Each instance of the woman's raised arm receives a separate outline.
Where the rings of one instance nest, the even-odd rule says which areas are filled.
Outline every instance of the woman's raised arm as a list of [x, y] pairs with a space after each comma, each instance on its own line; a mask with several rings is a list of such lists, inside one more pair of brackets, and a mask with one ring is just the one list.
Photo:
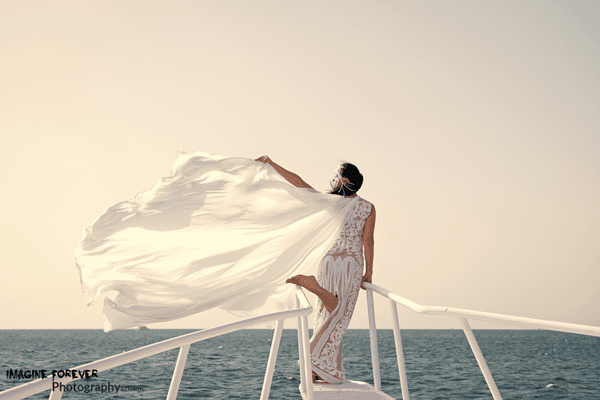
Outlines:
[[284, 178], [289, 182], [296, 187], [301, 188], [307, 188], [314, 189], [296, 174], [289, 171], [280, 166], [274, 162], [267, 156], [263, 156], [256, 159], [255, 161], [260, 161], [266, 163], [270, 165]]

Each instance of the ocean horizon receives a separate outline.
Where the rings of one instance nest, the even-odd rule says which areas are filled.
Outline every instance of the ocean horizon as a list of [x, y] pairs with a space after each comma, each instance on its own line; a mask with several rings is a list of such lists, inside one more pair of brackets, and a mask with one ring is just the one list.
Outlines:
[[[503, 399], [600, 399], [600, 338], [596, 337], [542, 330], [497, 329], [493, 330], [473, 330]], [[61, 371], [150, 344], [192, 332], [199, 329], [148, 329], [105, 332], [92, 329], [0, 329], [0, 392], [35, 379], [17, 376], [19, 371]], [[269, 329], [247, 329], [198, 342], [191, 346], [178, 394], [179, 398], [198, 397], [221, 399], [248, 399], [260, 397], [273, 331]], [[491, 399], [491, 395], [463, 332], [459, 329], [401, 329], [410, 397], [414, 399]], [[131, 399], [162, 399], [166, 397], [179, 349], [174, 349], [110, 370], [98, 372], [97, 376], [72, 382], [61, 389], [66, 398], [112, 399], [116, 397]], [[298, 388], [300, 380], [296, 329], [284, 329], [277, 359], [270, 399], [301, 399]], [[349, 329], [343, 339], [343, 361], [347, 379], [373, 383], [368, 329]], [[396, 399], [402, 398], [392, 329], [377, 329], [382, 390]], [[30, 397], [40, 399], [49, 397], [49, 390]]]

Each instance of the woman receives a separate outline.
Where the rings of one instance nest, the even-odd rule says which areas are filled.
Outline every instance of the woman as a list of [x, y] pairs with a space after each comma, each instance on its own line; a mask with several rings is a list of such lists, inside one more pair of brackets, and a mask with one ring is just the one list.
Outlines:
[[[345, 379], [342, 362], [342, 337], [350, 322], [357, 299], [362, 282], [372, 282], [374, 240], [373, 236], [376, 216], [374, 205], [359, 197], [356, 203], [347, 212], [342, 230], [337, 240], [320, 263], [317, 279], [313, 276], [296, 275], [285, 282], [300, 285], [318, 296], [313, 334], [310, 342], [313, 376], [313, 382], [321, 382], [335, 384], [342, 383]], [[353, 164], [345, 163], [340, 166], [331, 182], [332, 189], [330, 193], [350, 198], [355, 198], [364, 178]], [[256, 160], [269, 164], [283, 177], [293, 185], [299, 188], [313, 188], [300, 177], [276, 164], [266, 155]], [[363, 247], [366, 270], [363, 276]]]
[[[321, 261], [334, 244], [350, 210], [359, 204], [363, 213], [370, 212], [370, 204], [353, 194], [360, 184], [353, 177], [339, 178], [345, 185], [336, 184], [340, 196], [298, 189], [289, 185], [310, 188], [302, 179], [276, 166], [278, 170], [254, 159], [227, 157], [197, 151], [192, 153], [179, 152], [170, 175], [155, 182], [148, 191], [138, 193], [133, 199], [112, 205], [87, 229], [75, 252], [76, 262], [83, 290], [90, 303], [103, 297], [104, 331], [130, 328], [187, 317], [216, 307], [242, 317], [252, 317], [291, 309], [295, 302], [295, 288], [285, 283], [290, 276], [305, 274]], [[326, 274], [318, 287], [311, 284], [315, 278], [299, 276], [292, 279], [321, 294], [323, 306], [333, 313], [346, 307], [348, 297], [335, 286], [326, 286]], [[348, 250], [345, 255], [354, 255], [347, 260], [362, 266], [362, 256]], [[367, 246], [367, 259], [371, 259], [372, 247]], [[332, 254], [332, 261], [340, 255]]]

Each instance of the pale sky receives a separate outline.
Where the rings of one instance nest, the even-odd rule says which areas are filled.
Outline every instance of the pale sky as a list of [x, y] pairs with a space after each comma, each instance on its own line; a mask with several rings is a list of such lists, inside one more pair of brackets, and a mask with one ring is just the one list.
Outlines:
[[[106, 208], [149, 188], [154, 181], [169, 174], [178, 149], [254, 158], [264, 154], [324, 192], [339, 160], [355, 163], [366, 178], [359, 194], [376, 205], [374, 283], [419, 303], [600, 326], [600, 7], [597, 1], [543, 1], [290, 1], [274, 2], [16, 1], [0, 3], [0, 269], [0, 329], [102, 328], [101, 303], [87, 308], [74, 261], [74, 250], [84, 231]], [[150, 328], [205, 328], [238, 319], [218, 309]], [[400, 328], [458, 328], [453, 318], [422, 316], [399, 307]], [[376, 295], [378, 328], [392, 328], [388, 301]], [[362, 292], [350, 328], [367, 328], [366, 299]], [[473, 328], [510, 327], [474, 321]]]

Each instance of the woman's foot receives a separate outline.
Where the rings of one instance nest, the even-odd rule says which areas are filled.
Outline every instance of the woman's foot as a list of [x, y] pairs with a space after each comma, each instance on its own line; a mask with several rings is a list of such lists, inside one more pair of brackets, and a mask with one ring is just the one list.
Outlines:
[[313, 276], [297, 275], [293, 277], [286, 280], [286, 283], [290, 283], [298, 285], [305, 288], [311, 292], [317, 295], [329, 313], [332, 313], [337, 306], [339, 301], [337, 296], [331, 293], [319, 285], [315, 277]]
[[312, 372], [312, 379], [313, 383], [327, 383], [319, 377], [315, 372]]
[[319, 289], [320, 287], [315, 277], [311, 275], [312, 276], [301, 275], [297, 275], [286, 280], [286, 283], [290, 283], [298, 285], [305, 288], [313, 293]]

